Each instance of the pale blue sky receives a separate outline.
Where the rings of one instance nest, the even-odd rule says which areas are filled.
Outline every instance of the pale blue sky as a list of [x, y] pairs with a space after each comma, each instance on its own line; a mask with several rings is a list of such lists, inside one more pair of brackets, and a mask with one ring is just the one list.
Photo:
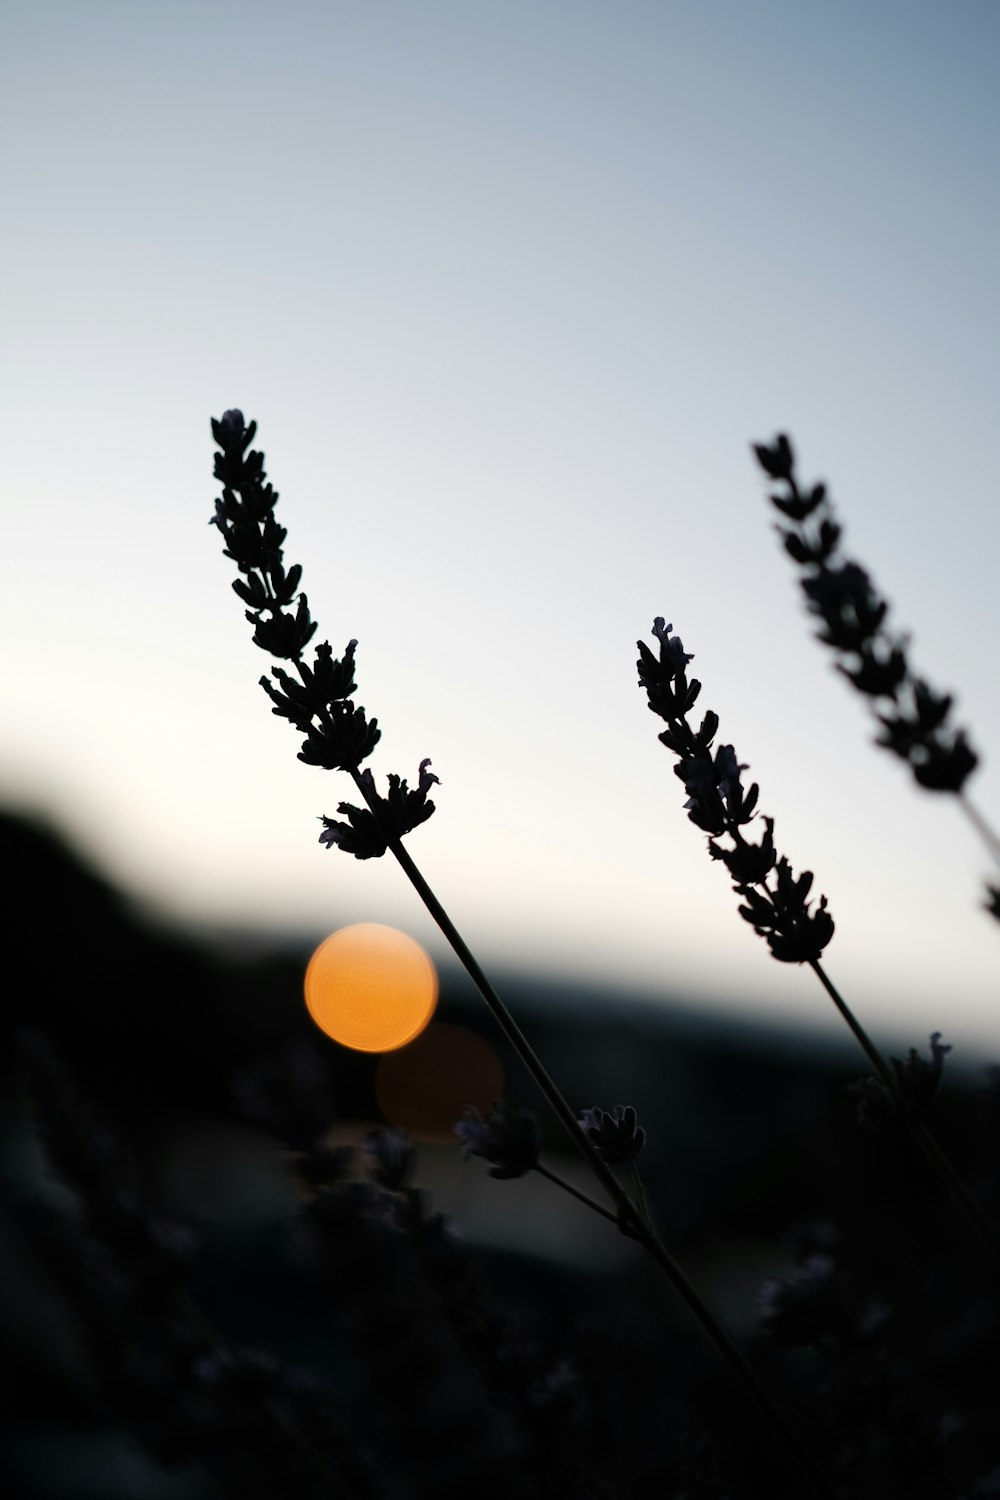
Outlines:
[[359, 638], [360, 697], [385, 730], [372, 766], [412, 774], [425, 754], [442, 777], [438, 815], [411, 839], [413, 853], [484, 957], [805, 1019], [826, 1015], [812, 976], [772, 964], [680, 807], [679, 787], [634, 680], [634, 640], [663, 612], [695, 653], [706, 700], [759, 781], [780, 847], [827, 892], [838, 924], [828, 967], [888, 1035], [983, 1031], [999, 1044], [996, 928], [975, 910], [987, 861], [953, 808], [917, 793], [898, 764], [871, 749], [864, 714], [810, 638], [746, 445], [785, 426], [797, 441], [806, 475], [829, 477], [852, 552], [873, 569], [931, 680], [954, 689], [986, 764], [970, 786], [984, 809], [1000, 816], [997, 567], [1000, 11], [992, 3], [442, 3], [9, 3], [0, 20], [4, 327], [5, 677], [0, 793], [51, 810], [148, 899], [200, 921], [289, 922], [318, 936], [342, 920], [391, 921], [435, 946], [426, 918], [390, 863], [361, 865], [318, 848], [316, 814], [333, 811], [349, 783], [305, 768], [255, 683], [268, 662], [252, 645], [213, 531], [209, 415], [237, 403], [254, 416], [322, 635]]

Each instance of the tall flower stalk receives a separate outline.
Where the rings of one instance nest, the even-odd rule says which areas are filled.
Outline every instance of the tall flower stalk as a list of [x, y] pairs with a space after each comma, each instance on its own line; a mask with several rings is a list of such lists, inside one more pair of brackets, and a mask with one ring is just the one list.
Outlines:
[[[772, 444], [754, 444], [754, 453], [765, 474], [781, 488], [769, 497], [780, 518], [776, 526], [786, 551], [801, 571], [800, 583], [809, 611], [819, 624], [817, 638], [837, 655], [837, 669], [866, 700], [881, 730], [875, 743], [907, 762], [917, 783], [926, 790], [952, 794], [995, 860], [1000, 861], [1000, 837], [965, 793], [965, 784], [979, 762], [964, 729], [951, 725], [952, 694], [936, 692], [911, 666], [908, 637], [887, 625], [891, 605], [879, 593], [867, 571], [841, 551], [842, 529], [834, 514], [825, 482], [804, 486], [797, 478], [794, 452], [788, 437], [780, 433]], [[1000, 892], [988, 886], [987, 910], [1000, 917]]]
[[836, 1500], [837, 1492], [797, 1431], [776, 1405], [736, 1344], [716, 1318], [660, 1238], [647, 1215], [622, 1186], [589, 1128], [585, 1129], [543, 1065], [401, 840], [435, 812], [428, 793], [437, 780], [422, 760], [413, 789], [399, 775], [389, 774], [387, 795], [379, 794], [372, 771], [360, 768], [382, 736], [376, 720], [354, 702], [356, 640], [336, 659], [329, 641], [316, 646], [312, 663], [303, 658], [316, 632], [306, 594], [300, 590], [302, 566], [284, 567], [283, 550], [286, 532], [273, 516], [278, 495], [266, 477], [263, 454], [250, 448], [257, 429], [235, 408], [211, 423], [216, 444], [215, 475], [223, 487], [212, 521], [225, 540], [225, 553], [240, 569], [232, 587], [245, 605], [255, 644], [292, 668], [276, 667], [260, 680], [276, 715], [289, 721], [302, 737], [299, 759], [308, 764], [349, 773], [365, 805], [339, 803], [340, 818], [323, 817], [322, 843], [364, 860], [391, 852], [476, 986], [493, 1017], [611, 1201], [617, 1226], [639, 1242], [663, 1271], [817, 1494]]
[[[763, 831], [755, 842], [744, 831], [758, 818], [758, 784], [744, 787], [741, 773], [749, 768], [739, 761], [732, 744], [712, 748], [719, 729], [719, 715], [708, 709], [696, 729], [688, 718], [701, 694], [701, 682], [686, 675], [692, 656], [662, 617], [655, 618], [652, 631], [659, 648], [654, 652], [644, 641], [637, 642], [639, 683], [646, 691], [649, 708], [667, 725], [657, 738], [678, 758], [674, 770], [686, 790], [688, 819], [708, 835], [709, 855], [726, 867], [740, 902], [739, 913], [766, 941], [773, 957], [780, 962], [808, 964], [856, 1039], [911, 1136], [931, 1168], [951, 1192], [998, 1266], [1000, 1262], [1000, 1239], [981, 1212], [920, 1115], [927, 1102], [926, 1071], [897, 1063], [889, 1065], [819, 962], [836, 929], [825, 895], [814, 906], [811, 896], [814, 875], [807, 870], [796, 876], [787, 858], [776, 851], [773, 818], [763, 816]], [[939, 1079], [942, 1049], [936, 1049], [931, 1066]]]

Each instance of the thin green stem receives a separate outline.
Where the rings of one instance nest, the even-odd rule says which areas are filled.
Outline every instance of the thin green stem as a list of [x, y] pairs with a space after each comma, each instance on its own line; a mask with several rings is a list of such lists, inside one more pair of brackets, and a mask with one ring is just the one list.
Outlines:
[[[737, 1345], [716, 1318], [650, 1225], [646, 1223], [586, 1133], [579, 1127], [576, 1116], [478, 963], [453, 922], [399, 839], [391, 839], [388, 846], [483, 998], [486, 1005], [576, 1147], [586, 1160], [617, 1209], [616, 1220], [622, 1229], [638, 1240], [661, 1268], [686, 1306], [713, 1342], [756, 1407], [820, 1495], [829, 1500], [839, 1500], [838, 1493], [799, 1434], [773, 1400]], [[377, 819], [378, 805], [358, 770], [351, 771], [353, 779]]]
[[552, 1182], [594, 1211], [617, 1225], [619, 1224], [618, 1216], [605, 1208], [593, 1199], [541, 1164], [537, 1162], [534, 1168], [540, 1175]]
[[959, 803], [967, 817], [982, 839], [995, 859], [1000, 863], [1000, 837], [963, 791], [957, 795]]
[[876, 1046], [817, 960], [812, 960], [810, 964], [840, 1014], [852, 1032], [891, 1098], [905, 1127], [932, 1170], [944, 1184], [961, 1207], [997, 1266], [1000, 1267], [1000, 1239], [971, 1196], [934, 1136], [921, 1121], [914, 1119], [895, 1075]]

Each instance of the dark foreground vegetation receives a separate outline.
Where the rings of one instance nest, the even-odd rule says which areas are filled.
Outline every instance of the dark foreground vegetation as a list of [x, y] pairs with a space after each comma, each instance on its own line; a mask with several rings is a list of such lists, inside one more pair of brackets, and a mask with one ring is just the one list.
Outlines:
[[[471, 1160], [455, 1188], [456, 1146], [410, 1147], [390, 1132], [352, 1150], [335, 1131], [345, 1121], [379, 1123], [374, 1060], [336, 1047], [312, 1029], [300, 1001], [304, 951], [249, 958], [154, 929], [46, 831], [9, 816], [0, 825], [6, 867], [20, 871], [9, 912], [12, 974], [4, 1011], [2, 1262], [6, 1493], [43, 1500], [193, 1500], [216, 1495], [303, 1497], [579, 1496], [776, 1497], [806, 1493], [724, 1362], [638, 1245], [534, 1174], [495, 1183]], [[699, 1020], [692, 1012], [543, 987], [511, 974], [507, 987], [532, 1038], [582, 1112], [600, 1094], [627, 1092], [649, 1132], [642, 1159], [645, 1191], [672, 1249], [846, 1496], [986, 1496], [998, 1492], [998, 1279], [939, 1184], [871, 1089], [851, 1090], [859, 1069], [851, 1054]], [[999, 1216], [1000, 1089], [988, 1072], [952, 1069], [935, 1106], [935, 1128], [987, 1213]], [[464, 976], [446, 976], [440, 1016], [491, 1036]], [[572, 1177], [573, 1162], [556, 1127], [543, 1138], [541, 1163]], [[531, 1083], [505, 1051], [506, 1094], [525, 1100]]]

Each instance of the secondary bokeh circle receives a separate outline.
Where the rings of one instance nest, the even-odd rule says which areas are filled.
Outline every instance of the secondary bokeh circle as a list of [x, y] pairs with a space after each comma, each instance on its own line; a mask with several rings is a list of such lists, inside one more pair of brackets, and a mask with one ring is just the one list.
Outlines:
[[390, 1122], [423, 1143], [458, 1145], [453, 1127], [465, 1108], [472, 1105], [485, 1117], [504, 1093], [503, 1069], [496, 1052], [481, 1036], [462, 1026], [434, 1021], [410, 1044], [381, 1058], [376, 1069], [376, 1097], [381, 1111]]
[[358, 1051], [379, 1053], [401, 1048], [424, 1029], [434, 1013], [438, 996], [438, 979], [432, 959], [416, 941], [392, 927], [365, 923], [342, 928], [323, 941], [314, 952], [307, 967], [304, 985], [306, 1004], [313, 1021], [336, 1042]]

